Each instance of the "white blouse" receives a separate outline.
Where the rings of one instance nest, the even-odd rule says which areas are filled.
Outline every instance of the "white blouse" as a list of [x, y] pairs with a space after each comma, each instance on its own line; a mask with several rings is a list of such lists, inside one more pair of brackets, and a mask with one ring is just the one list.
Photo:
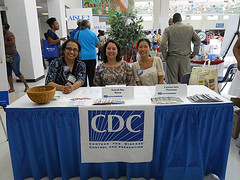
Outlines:
[[240, 85], [239, 87], [240, 81], [240, 71], [237, 71], [237, 72], [232, 82], [228, 92], [229, 95], [240, 97]]
[[140, 81], [143, 86], [156, 86], [154, 85], [158, 84], [158, 77], [164, 75], [165, 75], [163, 68], [162, 62], [160, 58], [155, 56], [153, 62], [152, 67], [151, 67], [147, 69], [143, 70], [140, 67], [139, 62], [136, 62], [132, 65], [134, 77], [135, 81]]

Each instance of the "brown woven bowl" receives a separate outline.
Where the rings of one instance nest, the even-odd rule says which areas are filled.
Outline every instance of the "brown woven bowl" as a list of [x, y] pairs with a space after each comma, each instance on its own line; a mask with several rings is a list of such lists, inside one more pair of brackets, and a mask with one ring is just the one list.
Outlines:
[[33, 87], [27, 90], [27, 94], [30, 99], [34, 102], [40, 104], [48, 103], [48, 102], [52, 100], [55, 94], [56, 88], [57, 87], [52, 86], [48, 86], [49, 85], [45, 86], [39, 86]]

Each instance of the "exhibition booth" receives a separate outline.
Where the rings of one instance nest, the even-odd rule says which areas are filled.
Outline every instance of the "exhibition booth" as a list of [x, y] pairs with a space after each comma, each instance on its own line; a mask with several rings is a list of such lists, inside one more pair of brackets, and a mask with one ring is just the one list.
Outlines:
[[[233, 103], [214, 92], [204, 86], [186, 86], [182, 87], [177, 85], [160, 85], [163, 89], [156, 90], [154, 86], [133, 87], [133, 97], [121, 99], [124, 104], [91, 105], [98, 100], [103, 97], [104, 88], [98, 87], [86, 88], [82, 87], [68, 95], [56, 92], [57, 98], [46, 104], [41, 105], [33, 102], [25, 95], [6, 108], [8, 137], [14, 175], [14, 179], [22, 179], [30, 177], [40, 179], [47, 176], [51, 179], [61, 176], [64, 180], [78, 176], [82, 179], [99, 176], [105, 179], [125, 176], [129, 179], [142, 177], [148, 179], [152, 178], [169, 180], [176, 179], [192, 180], [192, 178], [202, 180], [205, 174], [214, 173], [221, 179], [225, 178], [231, 135], [233, 115]], [[218, 102], [201, 101], [201, 96], [196, 102], [192, 101], [196, 95], [206, 94], [218, 100]], [[159, 103], [153, 103], [152, 98], [159, 94], [164, 95], [166, 92], [167, 96], [160, 98]], [[124, 87], [110, 87], [114, 89], [113, 93], [124, 91]], [[181, 92], [176, 96], [177, 100], [171, 98], [178, 87]]]
[[[6, 116], [7, 132], [6, 136], [8, 140], [14, 179], [22, 179], [29, 178], [40, 179], [46, 177], [50, 179], [61, 177], [65, 180], [75, 177], [79, 177], [84, 180], [94, 177], [100, 177], [105, 180], [111, 178], [117, 179], [125, 175], [127, 179], [136, 178], [174, 180], [182, 179], [187, 180], [202, 180], [206, 174], [215, 174], [221, 180], [225, 179], [230, 146], [234, 115], [233, 102], [208, 88], [202, 85], [188, 85], [184, 84], [128, 87], [124, 86], [96, 87], [81, 87], [69, 94], [64, 94], [60, 91], [56, 91], [54, 98], [49, 103], [41, 104], [33, 102], [26, 94], [9, 105], [9, 100], [4, 43], [0, 40], [0, 105], [6, 108]], [[208, 44], [202, 44], [198, 56], [191, 60], [191, 67], [202, 67], [206, 60], [210, 60], [209, 67], [218, 69], [216, 78], [224, 75], [224, 65], [228, 64], [223, 57], [232, 51], [232, 45], [237, 41], [236, 33], [239, 27], [236, 22], [240, 22], [239, 14], [230, 16], [225, 33], [224, 40], [211, 39]], [[99, 29], [106, 31], [110, 29], [106, 22], [100, 22], [108, 10], [104, 5], [100, 7], [91, 6], [96, 1], [81, 1], [82, 7], [65, 9], [58, 6], [63, 5], [63, 0], [54, 8], [54, 4], [49, 2], [49, 16], [54, 14], [66, 26], [64, 31], [58, 32], [63, 36], [67, 36], [67, 31], [75, 30], [78, 19], [88, 19], [93, 25], [91, 30], [97, 34]], [[23, 56], [22, 61], [27, 79], [35, 83], [45, 76], [43, 68], [39, 41], [36, 42], [43, 33], [30, 28], [36, 37], [24, 34], [21, 38], [22, 32], [27, 34], [28, 30], [16, 32], [16, 36], [21, 37], [17, 41], [20, 52]], [[20, 44], [25, 38], [28, 42], [30, 53], [26, 53], [25, 49]], [[30, 24], [27, 17], [31, 16], [30, 20], [36, 23], [37, 17], [32, 17], [30, 11], [26, 15], [26, 23]], [[14, 24], [14, 17], [9, 18], [14, 30], [18, 29], [18, 23]], [[45, 28], [42, 24], [44, 18], [39, 18], [40, 31]], [[9, 1], [10, 12], [14, 12], [13, 1]], [[0, 129], [6, 130], [0, 115]], [[151, 56], [162, 56], [155, 51], [150, 51]], [[166, 24], [169, 17], [169, 13], [162, 19], [167, 21], [161, 24]], [[126, 4], [134, 1], [118, 1]], [[166, 63], [163, 59], [163, 65], [166, 72]], [[167, 14], [162, 8], [160, 13]], [[2, 29], [2, 23], [0, 17], [0, 29]], [[26, 7], [35, 6], [37, 4], [31, 4]], [[38, 58], [33, 58], [36, 52]], [[4, 39], [1, 32], [0, 39]], [[18, 7], [23, 10], [23, 5]]]

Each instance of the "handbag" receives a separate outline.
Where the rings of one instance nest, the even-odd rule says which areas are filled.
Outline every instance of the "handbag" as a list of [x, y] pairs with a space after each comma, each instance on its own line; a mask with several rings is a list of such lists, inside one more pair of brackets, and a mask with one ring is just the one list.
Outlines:
[[216, 92], [218, 92], [218, 73], [216, 68], [212, 68], [210, 65], [210, 60], [208, 60], [208, 64], [206, 67], [206, 60], [205, 62], [203, 66], [204, 67], [193, 67], [189, 81], [189, 85], [204, 85], [212, 90]]
[[52, 45], [53, 46], [49, 45], [49, 44], [48, 40], [43, 40], [43, 58], [52, 58], [59, 57], [58, 54], [58, 48], [59, 50], [58, 44]]
[[14, 56], [12, 55], [6, 55], [6, 62], [11, 63], [13, 62], [14, 58]]

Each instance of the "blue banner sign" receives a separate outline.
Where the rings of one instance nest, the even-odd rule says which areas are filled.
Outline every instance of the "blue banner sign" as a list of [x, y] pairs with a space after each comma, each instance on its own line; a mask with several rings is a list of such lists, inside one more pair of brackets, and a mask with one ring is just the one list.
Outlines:
[[5, 106], [5, 105], [9, 105], [9, 100], [8, 91], [0, 91], [0, 105]]
[[89, 134], [89, 141], [97, 141], [101, 142], [118, 141], [130, 142], [135, 141], [143, 141], [144, 127], [144, 111], [139, 110], [135, 111], [120, 110], [116, 111], [117, 110], [110, 111], [106, 110], [100, 111], [95, 111], [89, 110], [88, 112]]

